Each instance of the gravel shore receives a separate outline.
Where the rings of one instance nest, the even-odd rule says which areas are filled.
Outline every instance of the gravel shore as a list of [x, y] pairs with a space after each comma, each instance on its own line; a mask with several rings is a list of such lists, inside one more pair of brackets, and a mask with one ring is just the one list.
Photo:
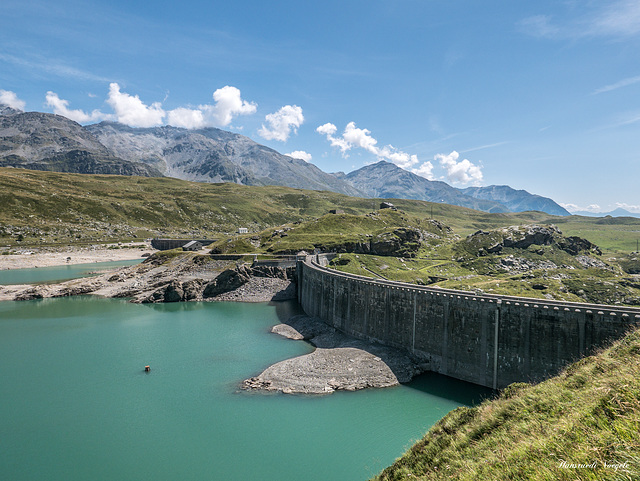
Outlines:
[[317, 349], [312, 353], [276, 363], [257, 376], [243, 381], [242, 385], [243, 389], [277, 391], [289, 394], [295, 393], [306, 394], [327, 394], [339, 390], [353, 391], [370, 387], [388, 387], [409, 381], [416, 375], [426, 370], [427, 366], [419, 365], [401, 351], [377, 344], [359, 340], [346, 335], [325, 324], [321, 320], [302, 315], [294, 317], [285, 324], [274, 326], [272, 332], [294, 340], [309, 340]]
[[118, 245], [102, 244], [78, 247], [72, 246], [35, 248], [5, 249], [5, 252], [16, 252], [9, 255], [0, 255], [0, 270], [43, 267], [78, 264], [117, 261], [141, 259], [144, 253], [150, 254], [157, 251], [149, 245], [139, 243]]

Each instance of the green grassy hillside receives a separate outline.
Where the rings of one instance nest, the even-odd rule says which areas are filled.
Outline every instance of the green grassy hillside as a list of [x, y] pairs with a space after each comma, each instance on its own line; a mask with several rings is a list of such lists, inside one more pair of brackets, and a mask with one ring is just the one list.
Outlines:
[[[602, 255], [599, 248], [585, 239], [563, 235], [553, 226], [531, 226], [494, 229], [462, 238], [443, 223], [403, 212], [385, 209], [361, 215], [349, 214], [328, 214], [308, 221], [291, 223], [254, 233], [224, 237], [212, 245], [213, 252], [229, 254], [255, 253], [260, 254], [289, 254], [305, 251], [335, 252], [339, 254], [329, 265], [335, 269], [365, 276], [482, 293], [604, 304], [640, 305], [640, 280], [636, 274], [640, 269], [637, 255], [610, 253]], [[618, 232], [612, 231], [609, 236], [617, 236]]]
[[362, 252], [371, 249], [384, 255], [396, 255], [411, 257], [416, 255], [420, 247], [421, 232], [436, 232], [442, 235], [442, 229], [451, 230], [438, 222], [421, 218], [417, 215], [389, 209], [374, 210], [364, 215], [352, 214], [328, 214], [302, 222], [289, 223], [257, 233], [253, 233], [224, 238], [211, 246], [218, 253], [239, 253], [252, 252], [282, 254], [294, 254], [302, 250], [313, 252], [316, 248], [323, 252]]
[[[350, 197], [330, 192], [309, 191], [279, 187], [251, 187], [232, 184], [211, 184], [191, 182], [168, 178], [159, 178], [66, 174], [2, 168], [0, 174], [0, 243], [13, 244], [20, 238], [23, 244], [102, 240], [125, 240], [133, 238], [160, 236], [214, 237], [223, 233], [232, 233], [239, 227], [248, 227], [251, 233], [290, 222], [319, 217], [331, 209], [340, 208], [352, 214], [369, 212], [378, 206], [377, 201]], [[425, 209], [425, 203], [407, 202], [402, 208], [417, 213]]]
[[374, 479], [381, 481], [402, 480], [482, 480], [503, 481], [554, 480], [640, 480], [640, 332], [636, 330], [605, 351], [572, 364], [558, 376], [533, 386], [518, 383], [507, 387], [497, 399], [486, 401], [475, 408], [458, 408], [443, 418], [401, 458]]
[[[343, 209], [346, 214], [365, 214], [377, 209], [380, 200], [356, 198], [334, 193], [277, 187], [251, 187], [232, 184], [208, 184], [161, 178], [53, 173], [0, 167], [0, 245], [33, 244], [104, 241], [163, 236], [217, 238], [222, 234], [235, 232], [238, 227], [247, 227], [254, 233], [283, 224], [320, 217], [332, 209]], [[488, 229], [517, 224], [557, 224], [565, 234], [585, 237], [610, 252], [629, 252], [635, 249], [640, 233], [640, 218], [606, 219], [579, 217], [557, 217], [538, 212], [510, 214], [489, 214], [460, 207], [421, 201], [391, 199], [394, 204], [412, 218], [422, 221], [432, 218], [448, 225], [462, 237], [480, 229]]]

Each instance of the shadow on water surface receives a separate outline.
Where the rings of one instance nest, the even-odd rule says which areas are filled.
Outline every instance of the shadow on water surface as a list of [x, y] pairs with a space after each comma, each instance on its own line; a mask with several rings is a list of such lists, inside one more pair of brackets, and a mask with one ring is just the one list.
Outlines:
[[305, 314], [304, 310], [303, 310], [301, 305], [295, 300], [286, 300], [282, 301], [273, 301], [269, 302], [268, 306], [274, 306], [276, 310], [276, 314], [278, 318], [281, 323], [286, 323], [291, 317]]
[[497, 392], [490, 388], [463, 381], [448, 377], [444, 375], [433, 372], [427, 372], [415, 377], [412, 381], [403, 385], [431, 395], [451, 400], [457, 403], [467, 405], [476, 405], [487, 399], [495, 397]]
[[280, 322], [286, 322], [290, 317], [305, 313], [296, 300], [286, 300], [282, 301], [272, 301], [268, 303], [261, 302], [259, 303], [252, 303], [228, 301], [217, 301], [209, 302], [205, 301], [183, 302], [177, 302], [143, 303], [139, 305], [161, 312], [173, 312], [192, 311], [200, 309], [204, 306], [211, 305], [216, 305], [221, 311], [241, 311], [257, 305], [266, 305], [274, 307], [277, 317]]

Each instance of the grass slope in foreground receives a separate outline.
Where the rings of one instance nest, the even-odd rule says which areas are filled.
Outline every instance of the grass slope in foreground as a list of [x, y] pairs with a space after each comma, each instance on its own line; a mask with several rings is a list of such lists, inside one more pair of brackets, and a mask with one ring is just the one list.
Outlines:
[[570, 365], [560, 375], [536, 385], [517, 383], [506, 388], [498, 398], [472, 408], [459, 408], [449, 413], [428, 431], [426, 435], [401, 458], [374, 479], [381, 481], [417, 479], [422, 480], [488, 480], [496, 481], [543, 480], [640, 480], [640, 330], [635, 330], [606, 350]]

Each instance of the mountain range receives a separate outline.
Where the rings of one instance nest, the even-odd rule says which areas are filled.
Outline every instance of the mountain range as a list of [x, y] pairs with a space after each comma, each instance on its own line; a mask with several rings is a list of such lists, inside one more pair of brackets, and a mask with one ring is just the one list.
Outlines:
[[608, 212], [598, 212], [596, 213], [588, 211], [577, 211], [572, 213], [573, 215], [577, 215], [589, 217], [608, 217], [606, 216], [615, 217], [631, 217], [640, 218], [640, 213], [633, 213], [625, 209], [621, 208], [616, 208], [615, 210]]
[[380, 162], [363, 167], [348, 174], [340, 173], [334, 174], [344, 179], [369, 196], [381, 198], [399, 198], [423, 200], [467, 207], [488, 212], [509, 212], [510, 210], [507, 206], [487, 199], [476, 199], [441, 181], [431, 181], [401, 168], [390, 162], [380, 161]]
[[66, 172], [148, 176], [165, 176], [200, 182], [231, 182], [247, 185], [276, 185], [315, 190], [325, 190], [361, 197], [416, 199], [461, 206], [488, 212], [515, 212], [537, 210], [556, 215], [571, 215], [551, 199], [506, 186], [472, 187], [465, 189], [457, 189], [442, 181], [432, 181], [384, 161], [369, 165], [349, 173], [326, 173], [311, 163], [285, 155], [255, 142], [246, 136], [214, 128], [207, 128], [191, 130], [169, 126], [149, 128], [132, 128], [119, 123], [107, 122], [84, 126], [59, 115], [36, 112], [22, 112], [0, 104], [0, 166]]
[[121, 159], [115, 155], [82, 126], [62, 116], [36, 112], [21, 112], [5, 107], [0, 110], [0, 166], [64, 172], [150, 176], [162, 176], [160, 172], [151, 166]]
[[330, 174], [324, 172], [310, 163], [281, 154], [244, 136], [214, 128], [190, 130], [168, 126], [152, 128], [133, 128], [117, 123], [104, 122], [87, 126], [86, 130], [117, 156], [128, 161], [142, 163], [155, 167], [166, 176], [187, 180], [203, 182], [232, 182], [247, 185], [277, 185], [316, 190], [327, 190], [354, 196], [363, 195], [356, 188]]

